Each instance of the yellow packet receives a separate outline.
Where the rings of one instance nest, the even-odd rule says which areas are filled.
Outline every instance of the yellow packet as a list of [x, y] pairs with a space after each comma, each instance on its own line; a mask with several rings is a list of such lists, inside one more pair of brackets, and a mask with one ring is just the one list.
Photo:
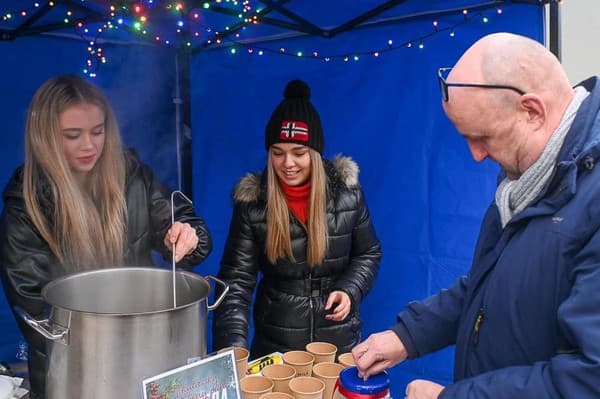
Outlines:
[[283, 354], [279, 352], [274, 352], [249, 362], [248, 365], [248, 374], [256, 374], [260, 372], [265, 367], [269, 365], [276, 364], [283, 364]]

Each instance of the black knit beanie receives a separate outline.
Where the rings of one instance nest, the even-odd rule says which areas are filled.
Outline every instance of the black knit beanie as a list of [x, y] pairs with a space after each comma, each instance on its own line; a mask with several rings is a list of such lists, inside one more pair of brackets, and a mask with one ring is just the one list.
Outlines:
[[272, 144], [279, 143], [295, 143], [308, 146], [322, 154], [324, 146], [324, 140], [322, 127], [320, 118], [318, 113], [310, 101], [310, 88], [306, 83], [300, 80], [292, 80], [286, 86], [284, 92], [284, 99], [273, 112], [265, 130], [265, 145], [267, 152]]

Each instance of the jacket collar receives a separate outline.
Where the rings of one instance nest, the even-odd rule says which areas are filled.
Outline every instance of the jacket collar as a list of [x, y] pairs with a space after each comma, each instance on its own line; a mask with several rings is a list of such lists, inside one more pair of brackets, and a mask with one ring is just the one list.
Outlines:
[[552, 213], [575, 195], [577, 188], [577, 177], [581, 171], [593, 169], [600, 157], [600, 86], [598, 77], [592, 77], [579, 84], [591, 93], [581, 105], [566, 137], [558, 157], [556, 170], [552, 179], [533, 204], [511, 220], [507, 226], [528, 218]]
[[598, 116], [600, 108], [600, 85], [598, 85], [598, 77], [592, 77], [577, 85], [585, 88], [590, 94], [581, 105], [566, 138], [558, 158], [559, 165], [564, 162], [576, 161], [586, 156], [586, 152], [600, 143], [600, 124], [598, 121]]

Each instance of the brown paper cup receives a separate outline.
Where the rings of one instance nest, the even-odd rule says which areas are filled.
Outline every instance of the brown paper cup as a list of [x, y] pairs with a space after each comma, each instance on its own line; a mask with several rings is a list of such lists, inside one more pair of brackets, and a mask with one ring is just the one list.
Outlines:
[[335, 384], [338, 379], [339, 375], [345, 366], [341, 364], [332, 362], [324, 362], [313, 365], [313, 373], [313, 377], [317, 378], [324, 382], [325, 388], [323, 394], [323, 399], [332, 399]]
[[343, 353], [338, 356], [338, 362], [346, 367], [351, 367], [356, 365], [353, 356], [351, 352], [345, 352], [347, 353]]
[[[273, 392], [279, 392], [290, 393], [289, 386], [289, 381], [296, 376], [296, 370], [293, 366], [286, 364], [273, 364], [266, 367], [262, 370], [262, 375], [268, 377], [273, 381], [274, 385]], [[276, 399], [275, 397], [270, 399]]]
[[230, 350], [234, 350], [234, 355], [236, 363], [236, 368], [239, 381], [240, 380], [247, 375], [249, 352], [247, 349], [240, 347], [229, 347], [221, 349], [216, 353], [222, 353]]
[[266, 393], [262, 395], [261, 395], [259, 399], [296, 399], [291, 394], [282, 392], [269, 392], [271, 393]]
[[262, 376], [257, 376], [254, 375], [250, 376], [246, 376], [240, 380], [240, 389], [243, 399], [258, 399], [262, 395], [266, 393], [272, 392], [273, 386], [273, 381], [266, 377]]
[[323, 399], [323, 394], [325, 386], [324, 382], [314, 377], [296, 377], [290, 380], [289, 387], [291, 392], [295, 399]]
[[293, 366], [296, 370], [296, 377], [311, 376], [312, 368], [314, 361], [314, 355], [308, 352], [296, 350], [297, 351], [290, 351], [283, 354], [283, 359], [284, 363]]
[[337, 351], [337, 347], [331, 343], [323, 342], [312, 342], [307, 344], [305, 348], [307, 352], [312, 353], [315, 357], [315, 364], [323, 362], [334, 362]]

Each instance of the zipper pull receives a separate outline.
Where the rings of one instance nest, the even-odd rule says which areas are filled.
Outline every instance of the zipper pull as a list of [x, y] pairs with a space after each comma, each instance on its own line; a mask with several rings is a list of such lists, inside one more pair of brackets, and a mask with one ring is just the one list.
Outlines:
[[485, 309], [481, 308], [480, 309], [475, 322], [473, 332], [473, 344], [476, 345], [478, 344], [479, 336], [479, 331], [484, 320], [484, 310]]

